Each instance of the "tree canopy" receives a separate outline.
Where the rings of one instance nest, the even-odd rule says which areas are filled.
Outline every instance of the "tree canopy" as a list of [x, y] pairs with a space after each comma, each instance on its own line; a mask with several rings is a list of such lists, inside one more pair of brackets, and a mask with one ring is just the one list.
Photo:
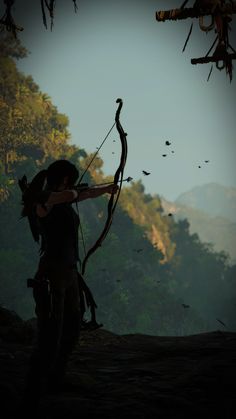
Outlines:
[[[180, 335], [215, 329], [215, 317], [221, 317], [232, 329], [236, 328], [234, 312], [235, 286], [235, 266], [230, 266], [228, 256], [223, 252], [215, 252], [210, 244], [202, 243], [196, 234], [190, 234], [188, 220], [182, 220], [178, 222], [164, 214], [159, 196], [145, 193], [145, 187], [138, 181], [123, 187], [110, 232], [102, 246], [91, 259], [86, 274], [86, 279], [91, 287], [98, 306], [98, 319], [104, 323], [105, 327], [117, 333], [129, 333], [138, 332], [154, 334]], [[19, 72], [15, 61], [27, 53], [18, 41], [1, 33], [1, 44], [5, 52], [1, 55], [0, 80], [0, 233], [1, 240], [0, 261], [0, 302], [27, 318], [33, 315], [32, 299], [26, 288], [26, 278], [34, 274], [38, 260], [38, 245], [34, 242], [26, 219], [20, 219], [21, 209], [21, 193], [16, 180], [26, 174], [30, 181], [37, 171], [47, 167], [54, 160], [60, 158], [70, 159], [81, 171], [87, 166], [92, 157], [84, 150], [70, 143], [70, 136], [67, 116], [60, 113], [45, 92], [41, 92], [39, 87], [32, 78]], [[97, 238], [105, 220], [107, 198], [103, 196], [97, 199], [80, 202], [79, 209], [86, 245], [90, 246]], [[85, 180], [90, 184], [112, 181], [112, 177], [105, 177], [103, 173], [103, 161], [99, 157], [90, 167]], [[79, 253], [83, 256], [82, 242]], [[184, 308], [187, 302], [188, 308]]]

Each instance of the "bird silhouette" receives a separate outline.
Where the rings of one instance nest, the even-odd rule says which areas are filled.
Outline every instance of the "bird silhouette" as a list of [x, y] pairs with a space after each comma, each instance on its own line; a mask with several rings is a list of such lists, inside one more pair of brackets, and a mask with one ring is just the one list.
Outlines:
[[209, 163], [209, 160], [205, 160], [205, 163]]
[[189, 308], [190, 306], [186, 304], [182, 303], [182, 306], [185, 308]]
[[168, 141], [167, 141], [164, 143], [168, 146], [172, 144]]
[[168, 155], [166, 154], [162, 154], [163, 157], [166, 157]]
[[151, 175], [149, 174], [151, 173], [144, 170], [143, 171], [142, 170], [143, 174], [147, 176], [147, 175]]

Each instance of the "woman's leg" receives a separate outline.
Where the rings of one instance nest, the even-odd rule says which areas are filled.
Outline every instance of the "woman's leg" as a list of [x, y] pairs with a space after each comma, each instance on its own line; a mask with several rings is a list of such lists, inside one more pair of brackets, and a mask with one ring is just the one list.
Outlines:
[[50, 382], [54, 381], [56, 385], [62, 383], [65, 377], [67, 364], [69, 357], [76, 345], [79, 339], [80, 331], [81, 319], [80, 306], [79, 287], [76, 269], [68, 269], [64, 274], [63, 298], [64, 305], [63, 306], [63, 318], [60, 322], [60, 328], [58, 346], [56, 355], [52, 364]]

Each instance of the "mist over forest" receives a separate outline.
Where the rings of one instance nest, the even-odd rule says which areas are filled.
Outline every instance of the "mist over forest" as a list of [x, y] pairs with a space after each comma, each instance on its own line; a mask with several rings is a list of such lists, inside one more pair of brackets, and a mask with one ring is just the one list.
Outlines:
[[166, 200], [165, 197], [160, 197], [165, 214], [171, 212], [176, 221], [184, 219], [188, 219], [190, 226], [190, 233], [197, 233], [202, 242], [211, 243], [215, 251], [219, 252], [224, 251], [230, 256], [230, 263], [235, 265], [236, 257], [236, 214], [235, 210], [236, 204], [236, 189], [232, 187], [227, 187], [217, 183], [207, 183], [204, 185], [194, 187], [182, 194], [173, 202]]
[[[181, 336], [216, 330], [236, 331], [236, 274], [236, 267], [228, 250], [217, 251], [213, 244], [203, 241], [197, 233], [190, 230], [190, 222], [184, 217], [178, 219], [163, 209], [162, 198], [157, 194], [147, 194], [141, 181], [133, 181], [123, 187], [111, 229], [102, 246], [91, 258], [88, 265], [85, 279], [92, 291], [97, 305], [97, 319], [107, 329], [119, 334], [137, 333]], [[0, 37], [0, 120], [1, 126], [0, 149], [0, 305], [15, 311], [26, 320], [35, 316], [32, 290], [26, 287], [26, 279], [35, 274], [39, 257], [39, 245], [34, 241], [26, 218], [21, 218], [21, 192], [18, 185], [18, 179], [26, 175], [29, 182], [36, 173], [57, 159], [68, 159], [78, 167], [81, 174], [93, 157], [87, 151], [71, 143], [68, 117], [57, 109], [46, 92], [42, 92], [31, 76], [22, 74], [17, 68], [17, 62], [28, 54], [25, 47], [16, 39], [1, 32]], [[106, 220], [107, 197], [78, 204], [87, 249], [95, 242]], [[103, 172], [103, 160], [98, 156], [89, 169], [84, 180], [90, 184], [96, 184], [112, 181], [114, 176], [105, 176]], [[83, 246], [80, 240], [80, 255], [83, 259]]]

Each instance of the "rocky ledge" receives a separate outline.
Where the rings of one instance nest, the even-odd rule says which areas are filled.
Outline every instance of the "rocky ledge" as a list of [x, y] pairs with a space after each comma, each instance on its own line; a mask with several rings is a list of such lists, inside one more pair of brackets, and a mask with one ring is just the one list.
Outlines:
[[[39, 419], [76, 419], [85, 417], [115, 419], [121, 418], [160, 419], [165, 418], [177, 419], [203, 417], [231, 419], [236, 418], [236, 333], [218, 331], [182, 337], [154, 336], [140, 334], [124, 335], [120, 336], [101, 328], [94, 331], [82, 332], [80, 342], [72, 355], [68, 370], [68, 378], [72, 384], [70, 389], [57, 394], [46, 394], [42, 397], [38, 411]], [[19, 405], [22, 394], [25, 375], [33, 345], [34, 333], [33, 322], [24, 322], [16, 314], [1, 308], [0, 313], [0, 403], [2, 419], [15, 419], [19, 417]]]

